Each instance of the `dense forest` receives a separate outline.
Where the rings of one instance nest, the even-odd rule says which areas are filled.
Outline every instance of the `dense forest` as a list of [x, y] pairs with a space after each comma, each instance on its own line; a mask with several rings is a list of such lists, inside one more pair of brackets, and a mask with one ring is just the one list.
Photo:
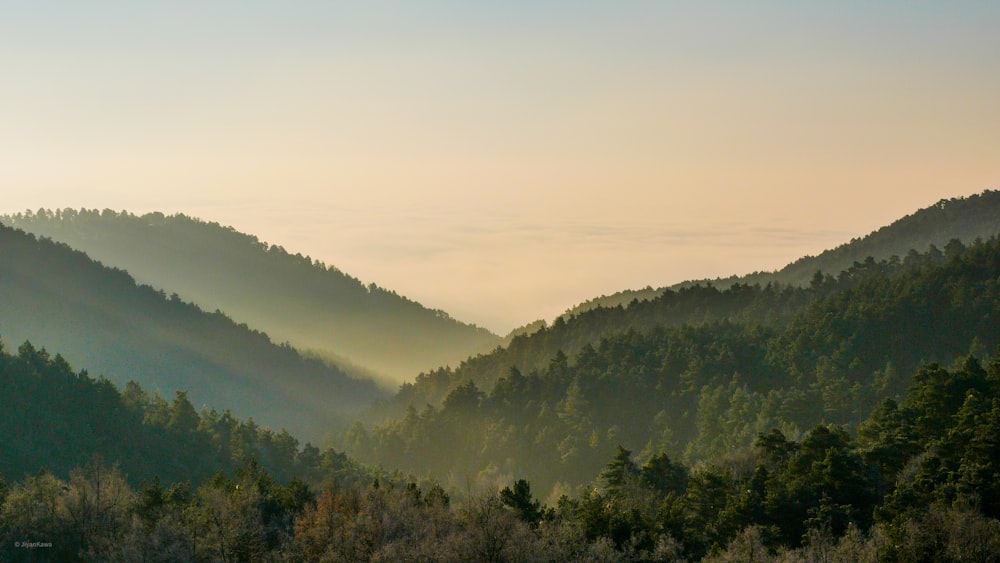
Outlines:
[[[1, 561], [999, 561], [1000, 545], [1000, 240], [992, 208], [1000, 191], [942, 203], [820, 257], [795, 263], [811, 270], [806, 279], [748, 278], [683, 285], [623, 304], [588, 307], [510, 335], [501, 347], [419, 375], [393, 396], [249, 327], [152, 287], [61, 243], [0, 225], [0, 531]], [[218, 229], [276, 259], [268, 267], [295, 260], [323, 287], [340, 272], [227, 229], [186, 218], [71, 211], [20, 216], [47, 224], [108, 223], [138, 237], [158, 221], [202, 239]], [[895, 239], [925, 243], [886, 255]], [[368, 297], [384, 290], [362, 287]]]
[[[1000, 345], [1000, 239], [964, 245], [954, 239], [946, 248], [879, 262], [869, 259], [834, 277], [817, 273], [810, 288], [735, 285], [725, 290], [695, 286], [623, 308], [595, 309], [526, 337], [516, 338], [507, 349], [473, 359], [452, 370], [446, 368], [421, 375], [414, 384], [404, 385], [392, 403], [376, 408], [375, 425], [356, 424], [345, 437], [345, 448], [359, 459], [438, 478], [457, 485], [467, 478], [525, 476], [545, 495], [568, 491], [588, 482], [619, 444], [636, 452], [642, 461], [663, 453], [692, 464], [748, 447], [758, 434], [776, 427], [794, 437], [819, 424], [841, 424], [853, 429], [884, 399], [899, 399], [906, 390], [909, 375], [926, 362], [946, 363], [971, 352], [982, 355]], [[406, 411], [396, 419], [385, 413], [402, 405]]]
[[0, 222], [65, 243], [110, 266], [126, 270], [140, 282], [195, 303], [206, 310], [218, 310], [301, 349], [312, 350], [348, 368], [357, 367], [390, 377], [393, 385], [423, 370], [440, 365], [456, 364], [465, 357], [495, 347], [501, 339], [486, 330], [454, 320], [443, 311], [432, 310], [375, 284], [365, 285], [340, 270], [227, 227], [181, 215], [148, 214], [139, 216], [124, 212], [70, 209], [53, 211], [43, 210], [0, 217]]
[[326, 475], [343, 478], [357, 471], [344, 456], [329, 449], [323, 451], [309, 443], [303, 445], [286, 430], [275, 432], [250, 419], [239, 419], [230, 410], [196, 409], [183, 390], [176, 391], [169, 400], [131, 380], [120, 390], [109, 379], [91, 377], [86, 370], [75, 372], [61, 355], [54, 355], [27, 342], [9, 353], [0, 341], [0, 394], [4, 415], [0, 420], [0, 436], [14, 437], [0, 441], [0, 476], [17, 479], [44, 470], [63, 479], [88, 460], [105, 460], [133, 479], [131, 485], [155, 476], [167, 483], [208, 480], [220, 471], [231, 472], [252, 461], [286, 483], [296, 476], [318, 485]]
[[[688, 466], [661, 452], [638, 464], [630, 451], [618, 445], [588, 487], [543, 505], [533, 494], [531, 482], [519, 478], [504, 486], [477, 486], [455, 496], [438, 485], [368, 472], [338, 453], [306, 445], [300, 451], [294, 439], [212, 411], [195, 412], [182, 392], [170, 403], [131, 384], [121, 393], [109, 382], [73, 372], [65, 361], [24, 343], [14, 355], [0, 350], [0, 395], [16, 417], [0, 419], [3, 433], [22, 438], [0, 444], [0, 553], [5, 561], [620, 561], [986, 561], [1000, 559], [1000, 361], [994, 359], [987, 369], [972, 355], [950, 369], [932, 363], [917, 370], [904, 401], [885, 400], [852, 434], [839, 425], [819, 424], [795, 440], [776, 429], [757, 434], [753, 443], [706, 462]], [[45, 412], [50, 401], [68, 405], [55, 416]]]
[[350, 415], [386, 393], [370, 381], [353, 378], [321, 361], [305, 358], [291, 346], [274, 344], [266, 334], [234, 322], [222, 312], [208, 313], [192, 304], [135, 282], [125, 271], [107, 268], [65, 245], [0, 225], [0, 336], [10, 343], [28, 341], [58, 351], [75, 365], [83, 365], [121, 385], [134, 378], [145, 387], [171, 394], [175, 390], [188, 390], [193, 404], [228, 408], [242, 416], [253, 416], [268, 426], [286, 429], [319, 442]]
[[[929, 207], [921, 209], [867, 235], [850, 241], [816, 256], [805, 256], [774, 272], [757, 272], [712, 280], [690, 280], [675, 285], [670, 288], [676, 290], [687, 286], [710, 283], [717, 288], [723, 289], [735, 284], [766, 285], [770, 283], [806, 287], [817, 270], [835, 273], [848, 269], [855, 262], [865, 261], [869, 256], [876, 260], [888, 259], [893, 255], [904, 256], [913, 249], [923, 249], [933, 246], [942, 247], [953, 238], [968, 244], [978, 238], [985, 239], [1000, 233], [1000, 191], [988, 190], [968, 197], [944, 199]], [[626, 305], [632, 301], [654, 299], [669, 288], [647, 288], [638, 290], [627, 290], [589, 300], [570, 309], [566, 315], [574, 315], [593, 308]]]

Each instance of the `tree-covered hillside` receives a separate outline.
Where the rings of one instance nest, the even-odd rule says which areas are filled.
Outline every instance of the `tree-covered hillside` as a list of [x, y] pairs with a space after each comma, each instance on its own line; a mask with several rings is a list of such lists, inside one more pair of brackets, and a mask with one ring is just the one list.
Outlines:
[[629, 450], [618, 446], [596, 482], [577, 498], [562, 498], [552, 518], [572, 520], [581, 525], [588, 540], [604, 539], [614, 546], [617, 560], [804, 561], [899, 562], [924, 561], [994, 561], [1000, 558], [1000, 365], [995, 359], [986, 370], [974, 356], [968, 356], [950, 370], [935, 364], [923, 366], [911, 377], [907, 397], [900, 402], [885, 400], [859, 425], [857, 436], [836, 425], [817, 425], [796, 440], [775, 429], [756, 434], [750, 447], [739, 448], [695, 466], [688, 466], [660, 453], [638, 464]]
[[870, 278], [943, 262], [953, 253], [964, 251], [965, 246], [955, 239], [945, 245], [946, 253], [933, 247], [924, 254], [908, 253], [904, 259], [894, 258], [878, 262], [870, 257], [861, 262], [856, 262], [835, 277], [829, 273], [815, 272], [809, 286], [803, 287], [769, 283], [763, 286], [738, 283], [724, 289], [711, 285], [693, 285], [666, 290], [651, 300], [636, 300], [625, 306], [599, 307], [557, 319], [551, 326], [542, 325], [535, 331], [510, 338], [507, 346], [467, 359], [455, 368], [446, 367], [419, 374], [413, 383], [405, 383], [393, 398], [369, 412], [370, 420], [401, 416], [409, 404], [421, 408], [426, 404], [437, 405], [458, 385], [471, 380], [481, 389], [488, 389], [513, 366], [524, 372], [545, 367], [558, 351], [573, 357], [587, 345], [596, 346], [602, 339], [630, 330], [639, 331], [725, 321], [741, 324], [753, 323], [768, 327], [784, 327], [803, 309], [817, 299], [832, 292], [852, 287]]
[[774, 428], [756, 435], [751, 443], [694, 466], [661, 453], [637, 461], [630, 450], [618, 445], [577, 494], [555, 496], [544, 505], [528, 480], [512, 478], [497, 486], [468, 488], [457, 498], [432, 481], [422, 484], [364, 470], [336, 451], [297, 446], [295, 439], [213, 411], [195, 412], [180, 392], [171, 404], [131, 384], [121, 394], [110, 383], [73, 372], [64, 361], [24, 344], [15, 355], [0, 351], [0, 408], [15, 416], [0, 418], [0, 436], [20, 438], [0, 441], [0, 559], [7, 561], [223, 562], [228, 561], [486, 561], [850, 561], [855, 562], [996, 561], [1000, 555], [1000, 363], [995, 359], [985, 367], [971, 355], [947, 369], [935, 364], [922, 366], [911, 380], [905, 400], [881, 402], [853, 435], [838, 425], [819, 424], [795, 439]]
[[120, 389], [108, 379], [90, 376], [86, 370], [75, 371], [61, 355], [50, 353], [27, 342], [10, 352], [0, 343], [0, 428], [0, 477], [17, 480], [45, 469], [60, 478], [67, 478], [72, 470], [95, 460], [118, 467], [134, 485], [155, 478], [165, 483], [205, 481], [221, 471], [232, 472], [248, 462], [256, 462], [285, 484], [296, 477], [318, 484], [324, 477], [354, 470], [342, 454], [301, 443], [286, 430], [276, 431], [259, 425], [252, 419], [240, 419], [227, 410], [220, 412], [212, 408], [195, 409], [187, 390], [177, 390], [169, 400], [130, 381]]
[[7, 342], [33, 341], [37, 346], [60, 351], [72, 364], [86, 366], [120, 385], [132, 379], [169, 397], [177, 390], [189, 390], [191, 402], [199, 406], [205, 404], [229, 409], [243, 417], [251, 416], [274, 429], [287, 428], [298, 435], [319, 441], [347, 416], [385, 394], [373, 382], [354, 379], [320, 361], [303, 358], [293, 347], [275, 345], [267, 335], [235, 323], [221, 312], [207, 313], [194, 305], [137, 283], [124, 271], [107, 268], [63, 244], [44, 239], [0, 225], [0, 333]]
[[335, 268], [223, 226], [180, 215], [165, 216], [159, 212], [138, 216], [124, 212], [69, 210], [29, 212], [0, 218], [1, 222], [63, 242], [108, 265], [124, 269], [138, 281], [189, 300], [208, 310], [222, 310], [238, 321], [264, 331], [275, 338], [390, 376], [396, 382], [409, 379], [422, 370], [457, 362], [471, 354], [489, 350], [501, 340], [484, 329], [456, 321], [441, 311], [433, 310], [374, 284], [367, 285]]
[[[352, 452], [385, 468], [371, 471], [332, 449], [323, 450], [224, 411], [197, 409], [189, 396], [197, 387], [179, 388], [166, 399], [131, 381], [123, 386], [73, 370], [64, 358], [26, 342], [13, 351], [0, 344], [0, 559], [6, 561], [696, 561], [995, 561], [1000, 556], [1000, 240], [994, 238], [889, 260], [859, 262], [837, 276], [814, 273], [808, 288], [738, 284], [724, 290], [700, 286], [665, 293], [659, 300], [588, 312], [516, 342], [528, 361], [556, 347], [539, 368], [502, 367], [504, 350], [437, 373], [447, 384], [440, 405], [408, 408], [403, 418], [368, 428], [358, 424], [346, 434]], [[130, 348], [157, 335], [142, 326], [196, 331], [204, 313], [100, 266], [68, 247], [2, 228], [0, 287], [7, 297], [3, 315], [31, 306], [38, 316], [67, 324], [67, 332], [103, 333], [111, 329], [75, 312], [86, 302], [129, 330], [118, 334]], [[175, 314], [189, 324], [154, 324], [147, 301]], [[197, 336], [252, 358], [252, 352], [203, 331]], [[226, 324], [218, 313], [206, 325]]]
[[444, 367], [419, 374], [412, 383], [404, 383], [397, 394], [370, 411], [367, 416], [373, 420], [402, 415], [408, 406], [439, 405], [450, 392], [467, 381], [472, 381], [481, 389], [489, 389], [512, 367], [524, 372], [544, 368], [558, 352], [573, 357], [587, 346], [596, 346], [602, 339], [628, 330], [645, 331], [660, 327], [673, 327], [725, 320], [744, 321], [753, 320], [767, 324], [785, 321], [796, 311], [816, 296], [814, 291], [770, 285], [766, 287], [738, 285], [723, 292], [713, 287], [695, 286], [674, 291], [669, 289], [653, 300], [634, 302], [625, 307], [596, 308], [564, 319], [559, 317], [551, 326], [542, 326], [533, 333], [512, 337], [506, 347], [499, 347], [489, 353], [468, 358], [455, 368]]
[[0, 561], [200, 561], [233, 560], [260, 560], [250, 555], [263, 546], [279, 546], [294, 518], [315, 498], [311, 489], [323, 486], [361, 486], [372, 482], [373, 475], [336, 451], [301, 443], [286, 431], [277, 432], [226, 411], [205, 408], [199, 413], [182, 389], [169, 401], [131, 381], [121, 391], [107, 379], [90, 377], [86, 371], [75, 372], [66, 361], [26, 342], [10, 353], [0, 341], [0, 488]]
[[[855, 239], [815, 256], [802, 257], [776, 272], [759, 272], [711, 280], [712, 285], [721, 289], [737, 283], [765, 285], [771, 283], [799, 286], [808, 285], [817, 269], [835, 274], [848, 268], [855, 262], [871, 257], [877, 260], [887, 259], [894, 255], [903, 257], [912, 250], [920, 250], [935, 246], [941, 248], [954, 238], [969, 244], [977, 238], [989, 238], [1000, 233], [1000, 191], [988, 190], [978, 195], [941, 200], [932, 206], [919, 210], [865, 236]], [[566, 315], [573, 315], [599, 306], [608, 307], [627, 304], [632, 301], [654, 299], [667, 288], [648, 288], [637, 290], [627, 290], [589, 300], [570, 309]], [[693, 280], [674, 285], [672, 290], [696, 284], [705, 284], [710, 280]]]
[[[347, 436], [349, 452], [361, 460], [459, 482], [471, 475], [524, 475], [543, 491], [585, 483], [622, 444], [645, 460], [662, 453], [693, 463], [747, 447], [759, 433], [778, 427], [793, 436], [818, 424], [834, 423], [855, 427], [882, 399], [902, 397], [912, 372], [927, 361], [947, 363], [972, 351], [981, 354], [995, 349], [1000, 342], [1000, 239], [966, 246], [955, 241], [942, 253], [911, 254], [904, 260], [861, 262], [837, 277], [817, 275], [808, 290], [738, 285], [725, 290], [691, 288], [667, 293], [657, 301], [635, 303], [628, 308], [595, 309], [492, 355], [468, 361], [457, 369], [428, 373], [400, 391], [409, 401], [403, 416], [367, 427], [357, 424]], [[510, 361], [521, 347], [533, 353], [532, 342], [542, 351], [553, 342], [568, 349], [551, 352], [544, 366], [524, 368]], [[686, 310], [685, 321], [674, 326], [656, 320], [658, 312]], [[419, 401], [443, 393], [441, 404]]]

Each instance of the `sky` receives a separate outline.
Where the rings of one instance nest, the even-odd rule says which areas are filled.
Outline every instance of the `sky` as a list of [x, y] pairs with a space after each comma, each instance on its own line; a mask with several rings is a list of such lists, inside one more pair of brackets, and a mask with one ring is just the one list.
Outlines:
[[773, 269], [869, 232], [941, 199], [1000, 188], [1000, 3], [991, 1], [696, 2], [588, 1], [204, 1], [89, 2], [0, 0], [0, 213], [68, 207], [182, 213], [225, 224], [333, 265], [350, 274], [500, 333], [540, 318], [550, 319], [583, 300], [625, 289]]

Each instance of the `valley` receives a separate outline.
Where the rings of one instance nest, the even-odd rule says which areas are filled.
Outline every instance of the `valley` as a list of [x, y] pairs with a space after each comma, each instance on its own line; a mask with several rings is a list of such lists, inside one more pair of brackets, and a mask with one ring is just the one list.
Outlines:
[[[869, 235], [774, 273], [686, 283], [620, 303], [595, 300], [501, 342], [499, 338], [320, 263], [221, 226], [184, 216], [62, 210], [5, 216], [0, 227], [0, 395], [6, 402], [0, 455], [0, 535], [54, 539], [52, 559], [133, 560], [158, 551], [170, 560], [472, 559], [483, 560], [726, 560], [751, 550], [807, 560], [824, 550], [851, 559], [874, 553], [881, 560], [909, 560], [939, 537], [938, 548], [969, 559], [996, 553], [1000, 510], [996, 475], [1000, 388], [1000, 254], [995, 191], [942, 201]], [[420, 365], [391, 392], [383, 376]], [[359, 318], [368, 320], [353, 337], [372, 343], [356, 351], [348, 335]], [[239, 314], [204, 307], [242, 303]], [[382, 348], [392, 360], [364, 363]], [[31, 552], [6, 551], [15, 561]], [[38, 501], [51, 510], [31, 512]]]

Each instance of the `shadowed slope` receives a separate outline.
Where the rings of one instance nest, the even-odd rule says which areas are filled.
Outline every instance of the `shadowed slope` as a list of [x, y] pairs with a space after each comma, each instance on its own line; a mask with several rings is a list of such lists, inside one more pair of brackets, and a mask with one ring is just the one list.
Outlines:
[[373, 382], [353, 379], [317, 360], [305, 359], [292, 347], [275, 345], [266, 335], [235, 323], [221, 312], [207, 313], [198, 307], [136, 283], [126, 272], [109, 268], [66, 246], [0, 225], [0, 335], [9, 342], [31, 341], [37, 346], [58, 350], [73, 364], [87, 366], [120, 385], [133, 378], [146, 387], [171, 397], [175, 390], [189, 390], [193, 403], [231, 409], [240, 416], [250, 416], [276, 429], [284, 427], [303, 437], [318, 440], [345, 416], [383, 395]]
[[141, 216], [125, 213], [66, 210], [19, 214], [1, 219], [11, 225], [70, 245], [103, 262], [126, 270], [139, 281], [181, 296], [209, 310], [221, 309], [237, 320], [266, 331], [276, 339], [330, 355], [389, 376], [396, 382], [412, 378], [419, 371], [440, 365], [456, 363], [467, 356], [496, 346], [501, 339], [484, 329], [456, 321], [442, 311], [432, 310], [373, 283], [367, 286], [339, 270], [223, 226], [180, 215], [166, 216], [157, 212]]

